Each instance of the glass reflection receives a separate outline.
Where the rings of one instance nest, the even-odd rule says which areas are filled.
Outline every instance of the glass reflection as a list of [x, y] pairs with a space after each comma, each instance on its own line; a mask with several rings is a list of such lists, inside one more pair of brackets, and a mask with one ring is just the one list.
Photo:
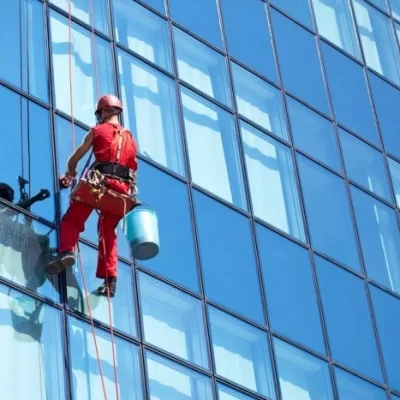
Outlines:
[[[92, 317], [102, 322], [107, 325], [110, 325], [110, 319], [108, 305], [108, 298], [104, 296], [99, 296], [94, 293], [99, 286], [99, 282], [95, 275], [98, 254], [97, 251], [81, 243], [80, 244], [81, 259], [82, 263], [81, 265], [78, 258], [74, 267], [66, 270], [67, 282], [68, 307], [89, 316], [88, 302], [90, 306]], [[121, 262], [117, 264], [118, 278], [117, 289], [115, 297], [110, 300], [111, 316], [113, 327], [131, 336], [136, 336], [136, 326], [135, 303], [133, 289], [133, 284], [132, 271], [131, 267]], [[83, 284], [81, 268], [84, 273], [88, 292], [86, 292]]]
[[139, 273], [139, 286], [141, 310], [143, 317], [143, 326], [144, 340], [149, 343], [186, 360], [207, 369], [209, 368], [205, 338], [205, 330], [201, 302], [187, 294], [143, 273]]
[[248, 324], [213, 307], [209, 306], [209, 310], [211, 329], [213, 351], [216, 369], [217, 374], [236, 383], [271, 399], [275, 399], [275, 391], [274, 389], [267, 334], [259, 329]]
[[165, 75], [122, 50], [118, 50], [118, 60], [119, 74], [121, 83], [122, 101], [125, 106], [125, 110], [123, 115], [125, 126], [133, 132], [139, 144], [139, 150], [141, 154], [181, 175], [185, 175], [182, 152], [182, 146], [179, 126], [176, 95], [173, 80]]
[[254, 215], [300, 240], [305, 241], [305, 235], [299, 195], [295, 175], [291, 149], [264, 133], [241, 121], [240, 125], [249, 182]]
[[[70, 316], [68, 322], [70, 353], [70, 361], [72, 381], [72, 400], [85, 400], [100, 399], [117, 400], [116, 391], [118, 390], [118, 399], [143, 400], [142, 383], [138, 347], [114, 336], [115, 365], [113, 361], [112, 342], [109, 334], [95, 328], [95, 335], [98, 348], [102, 375], [99, 370], [94, 338], [90, 325]], [[101, 376], [103, 377], [105, 388], [105, 394], [103, 389]], [[117, 384], [115, 382], [115, 371], [116, 366]]]
[[335, 372], [339, 396], [340, 400], [353, 400], [357, 399], [368, 400], [387, 400], [386, 391], [348, 372], [336, 367]]
[[[102, 93], [114, 93], [113, 66], [110, 43], [97, 36], [93, 39], [91, 32], [74, 23], [72, 23], [72, 48], [71, 52], [72, 66], [73, 113], [75, 118], [90, 126], [95, 124], [94, 106]], [[51, 50], [53, 66], [53, 80], [56, 108], [71, 116], [70, 81], [69, 60], [70, 56], [69, 43], [69, 28], [68, 19], [53, 11], [50, 11], [51, 43]]]
[[0, 285], [0, 334], [2, 345], [0, 364], [0, 376], [2, 399], [19, 400], [66, 399], [64, 387], [64, 364], [63, 345], [61, 336], [62, 328], [60, 312], [53, 308], [7, 287]]
[[398, 19], [399, 21], [400, 19], [400, 2], [397, 0], [389, 0], [389, 4], [390, 4], [393, 17]]
[[149, 392], [151, 399], [164, 400], [213, 400], [211, 384], [210, 378], [204, 376], [190, 369], [148, 351], [146, 351], [146, 356], [147, 372], [149, 384]]
[[[185, 88], [181, 86], [181, 92], [186, 136], [187, 140], [192, 181], [229, 202], [246, 209], [246, 203], [241, 165], [239, 153], [237, 135], [233, 116], [224, 110]], [[208, 159], [205, 163], [205, 154]]]
[[303, 1], [283, 0], [271, 0], [270, 2], [278, 7], [288, 15], [296, 19], [300, 22], [307, 26], [308, 28], [313, 29], [313, 25], [310, 10], [308, 3]]
[[274, 342], [278, 369], [279, 379], [282, 395], [282, 400], [292, 400], [296, 399], [313, 400], [334, 400], [329, 371], [328, 363], [313, 356], [281, 340], [275, 338]]
[[255, 399], [242, 393], [227, 386], [217, 383], [218, 389], [218, 399], [221, 400], [250, 400]]
[[396, 198], [397, 207], [400, 207], [400, 163], [399, 163], [388, 157], [387, 158], [391, 179], [395, 194]]

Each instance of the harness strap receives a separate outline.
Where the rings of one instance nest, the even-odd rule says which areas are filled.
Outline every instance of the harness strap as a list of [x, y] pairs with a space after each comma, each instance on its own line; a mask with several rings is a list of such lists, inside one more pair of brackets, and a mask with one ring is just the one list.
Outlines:
[[115, 162], [118, 163], [119, 163], [121, 151], [122, 145], [123, 133], [127, 131], [127, 129], [123, 128], [125, 129], [119, 130], [118, 131], [119, 136], [118, 140], [118, 144], [116, 158]]

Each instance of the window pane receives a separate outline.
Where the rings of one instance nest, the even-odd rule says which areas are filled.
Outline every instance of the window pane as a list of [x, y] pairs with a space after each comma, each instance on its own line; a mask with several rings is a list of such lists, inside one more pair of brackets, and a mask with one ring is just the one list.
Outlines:
[[393, 394], [391, 394], [391, 400], [400, 400], [400, 396], [397, 396]]
[[42, 3], [35, 0], [15, 0], [11, 2], [2, 2], [0, 6], [0, 47], [4, 56], [3, 60], [0, 64], [0, 77], [19, 88], [37, 97], [47, 103], [49, 99], [48, 86], [45, 25], [43, 21], [45, 17]]
[[139, 273], [139, 285], [141, 309], [143, 317], [143, 324], [144, 340], [149, 343], [186, 360], [207, 369], [209, 368], [207, 356], [205, 337], [205, 332], [201, 301], [190, 296], [143, 273]]
[[333, 359], [381, 382], [382, 377], [376, 343], [363, 280], [316, 255], [316, 263], [320, 290], [331, 351]]
[[330, 46], [322, 42], [322, 48], [325, 61], [326, 72], [335, 114], [337, 121], [341, 123], [378, 146], [378, 135], [375, 124], [363, 69], [362, 67]]
[[[72, 23], [72, 73], [73, 107], [74, 117], [88, 125], [95, 125], [94, 106], [99, 96], [104, 93], [114, 93], [113, 65], [111, 53], [110, 43], [96, 36], [93, 47], [93, 38], [91, 32], [74, 23]], [[69, 44], [69, 26], [68, 19], [51, 10], [50, 17], [51, 36], [52, 40], [51, 47], [53, 67], [53, 82], [55, 95], [56, 108], [71, 116], [70, 98]], [[125, 109], [129, 105], [125, 104]]]
[[161, 13], [165, 14], [165, 0], [138, 0], [140, 1], [147, 4], [153, 8]]
[[326, 353], [314, 283], [312, 268], [310, 262], [309, 252], [304, 248], [260, 225], [256, 224], [256, 228], [261, 265], [268, 305], [271, 328], [276, 331], [301, 343], [323, 354]]
[[[0, 179], [14, 190], [14, 204], [23, 201], [24, 197], [31, 198], [39, 194], [42, 189], [48, 190], [51, 196], [42, 201], [38, 200], [29, 208], [33, 213], [53, 222], [55, 218], [55, 211], [53, 183], [53, 166], [49, 111], [0, 85], [0, 106], [3, 110], [7, 110], [7, 119], [14, 122], [10, 132], [3, 132], [7, 137], [3, 142], [0, 158], [3, 166]], [[28, 181], [22, 194], [18, 179], [18, 175]]]
[[338, 393], [340, 397], [340, 400], [353, 400], [357, 399], [368, 400], [387, 400], [386, 392], [380, 388], [348, 372], [338, 368], [335, 368], [335, 372], [338, 389]]
[[277, 6], [284, 12], [290, 16], [296, 19], [311, 29], [313, 29], [313, 25], [311, 17], [309, 6], [307, 1], [280, 0], [271, 0], [271, 3]]
[[213, 307], [209, 307], [213, 351], [217, 374], [240, 385], [273, 399], [275, 398], [275, 394], [270, 359], [270, 355], [266, 332], [252, 326]]
[[378, 120], [381, 132], [382, 132], [383, 140], [386, 151], [400, 158], [400, 136], [397, 131], [400, 123], [400, 115], [398, 111], [398, 104], [400, 104], [400, 91], [394, 87], [378, 77], [374, 73], [369, 73], [370, 82]]
[[218, 389], [218, 399], [221, 400], [250, 400], [255, 399], [242, 393], [227, 386], [217, 383]]
[[305, 241], [305, 235], [298, 190], [295, 177], [291, 150], [287, 147], [269, 136], [245, 123], [240, 123], [251, 195], [254, 215], [300, 240]]
[[308, 353], [275, 338], [274, 341], [278, 370], [280, 384], [282, 395], [282, 400], [306, 399], [309, 400], [334, 400], [328, 365], [326, 362], [315, 357]]
[[400, 164], [392, 159], [388, 157], [387, 157], [391, 178], [392, 183], [395, 193], [397, 206], [400, 207]]
[[279, 13], [273, 10], [271, 10], [276, 45], [282, 76], [283, 86], [294, 94], [300, 97], [310, 104], [319, 109], [327, 115], [331, 114], [329, 107], [318, 54], [317, 51], [315, 36]]
[[172, 64], [167, 21], [159, 17], [145, 8], [131, 0], [113, 0], [115, 20], [115, 35], [118, 42], [150, 61], [169, 71], [172, 71]]
[[55, 232], [50, 228], [31, 219], [21, 214], [17, 214], [9, 209], [8, 213], [5, 207], [0, 203], [0, 276], [37, 293], [43, 296], [50, 298], [55, 301], [59, 301], [58, 286], [58, 280], [56, 276], [46, 276], [44, 269], [45, 265], [49, 262], [57, 245], [56, 242]]
[[378, 7], [379, 7], [385, 11], [387, 11], [387, 7], [386, 0], [367, 0], [371, 3], [374, 4]]
[[78, 0], [50, 0], [50, 2], [63, 9], [64, 11], [69, 12], [69, 6], [71, 6], [71, 14], [82, 21], [107, 35], [109, 34], [108, 21], [108, 17], [107, 0], [84, 0], [86, 1]]
[[360, 266], [354, 231], [350, 211], [348, 199], [346, 193], [345, 184], [342, 179], [313, 162], [302, 156], [298, 156], [301, 181], [312, 242], [314, 247], [353, 269], [360, 270]]
[[370, 290], [372, 298], [376, 322], [386, 369], [388, 375], [389, 385], [398, 391], [400, 390], [400, 378], [398, 372], [400, 368], [400, 343], [398, 339], [400, 332], [400, 327], [395, 321], [400, 313], [400, 300], [379, 289], [374, 286], [370, 285]]
[[[83, 313], [89, 317], [87, 302], [89, 302], [91, 310], [92, 317], [105, 324], [110, 326], [110, 319], [108, 305], [108, 298], [104, 296], [99, 296], [94, 293], [97, 288], [104, 282], [96, 278], [96, 272], [98, 253], [97, 251], [81, 243], [80, 245], [82, 265], [78, 258], [74, 267], [66, 270], [67, 280], [67, 284], [68, 306], [72, 309]], [[113, 327], [131, 336], [137, 336], [136, 327], [135, 302], [134, 298], [133, 287], [132, 271], [131, 267], [120, 262], [117, 266], [118, 270], [117, 292], [111, 302], [111, 310]], [[83, 282], [81, 269], [84, 269], [84, 273], [87, 285], [88, 292], [86, 293]]]
[[331, 122], [301, 103], [288, 96], [286, 96], [289, 116], [294, 143], [297, 148], [308, 153], [314, 157], [337, 171], [341, 171], [338, 149], [335, 136], [334, 126]]
[[356, 58], [360, 59], [361, 55], [356, 33], [355, 24], [353, 19], [349, 0], [338, 0], [334, 1], [316, 0], [312, 0], [314, 10], [319, 34]]
[[400, 19], [400, 2], [397, 0], [389, 0], [389, 3], [391, 7], [393, 17], [398, 19], [399, 21]]
[[352, 186], [351, 190], [360, 240], [367, 271], [369, 278], [373, 279], [396, 292], [400, 293], [400, 235], [398, 223], [395, 211], [389, 207], [356, 188]]
[[[90, 325], [69, 316], [68, 321], [71, 369], [72, 381], [72, 396], [73, 400], [88, 400], [105, 398], [98, 365], [94, 339]], [[138, 347], [115, 336], [114, 337], [114, 346], [116, 357], [117, 375], [118, 381], [117, 385], [120, 399], [143, 400], [142, 387]], [[114, 367], [112, 347], [112, 342], [109, 334], [96, 328], [95, 332], [107, 397], [114, 399], [116, 395], [116, 386], [114, 378]]]
[[188, 147], [191, 173], [193, 182], [231, 203], [246, 209], [246, 202], [243, 182], [243, 178], [234, 119], [232, 115], [189, 90], [181, 87], [181, 91], [185, 129]]
[[222, 40], [216, 0], [203, 0], [200, 2], [196, 0], [187, 0], [183, 2], [180, 0], [169, 0], [170, 14], [172, 19], [194, 33], [217, 47], [222, 48]]
[[146, 351], [146, 356], [147, 372], [149, 383], [149, 394], [152, 399], [166, 400], [173, 399], [213, 400], [212, 389], [210, 379], [190, 369], [148, 351]]
[[144, 63], [120, 50], [118, 51], [119, 73], [121, 84], [122, 100], [125, 105], [124, 119], [125, 125], [136, 135], [139, 145], [139, 150], [141, 154], [162, 165], [180, 174], [185, 175], [182, 157], [182, 147], [178, 119], [176, 94], [173, 80]]
[[392, 203], [392, 198], [389, 187], [386, 170], [384, 163], [383, 154], [347, 132], [339, 128], [339, 133], [344, 159], [346, 169], [348, 178], [354, 181], [377, 195], [382, 197]]
[[273, 86], [264, 81], [236, 64], [232, 62], [232, 71], [238, 112], [261, 127], [288, 141], [288, 136], [281, 92]]
[[194, 38], [185, 33], [181, 30], [173, 27], [178, 71], [180, 78], [211, 97], [232, 108], [232, 104], [228, 82], [225, 56], [218, 53]]
[[45, 398], [65, 400], [64, 379], [64, 359], [61, 332], [62, 328], [60, 312], [55, 309], [5, 286], [0, 285], [0, 307], [1, 311], [0, 328], [0, 335], [2, 342], [0, 368], [2, 398], [16, 400], [41, 400]]
[[269, 27], [264, 2], [260, 1], [236, 0], [221, 0], [222, 14], [227, 41], [227, 47], [230, 55], [275, 82], [278, 81]]
[[[199, 289], [197, 265], [189, 204], [187, 185], [170, 176], [145, 162], [140, 162], [138, 178], [139, 196], [142, 202], [152, 205], [156, 210], [158, 217], [159, 231], [161, 250], [155, 259], [145, 260], [138, 260], [139, 264], [144, 266], [196, 292], [200, 291]], [[160, 197], [160, 188], [162, 188], [162, 194]]]
[[389, 79], [398, 84], [400, 83], [400, 55], [394, 39], [391, 21], [386, 16], [364, 1], [354, 0], [354, 8], [362, 44], [367, 65], [376, 71], [380, 73]]
[[[193, 193], [201, 259], [204, 276], [205, 290], [207, 297], [264, 325], [264, 318], [259, 284], [249, 219], [194, 189]], [[238, 296], [242, 291], [247, 296]]]

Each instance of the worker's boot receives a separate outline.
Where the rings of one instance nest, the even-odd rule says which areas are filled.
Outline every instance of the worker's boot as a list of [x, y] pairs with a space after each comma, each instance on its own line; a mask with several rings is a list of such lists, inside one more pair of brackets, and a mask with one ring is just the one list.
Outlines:
[[[107, 298], [108, 294], [110, 298], [115, 296], [116, 290], [117, 278], [115, 277], [107, 277], [109, 278], [105, 279], [103, 285], [102, 285], [97, 289], [96, 294], [104, 296], [106, 296]], [[108, 287], [109, 294], [107, 291], [107, 285]]]
[[73, 266], [75, 262], [75, 257], [74, 253], [70, 251], [66, 251], [66, 252], [61, 253], [46, 265], [45, 270], [46, 273], [51, 274], [57, 274], [64, 270], [65, 269]]

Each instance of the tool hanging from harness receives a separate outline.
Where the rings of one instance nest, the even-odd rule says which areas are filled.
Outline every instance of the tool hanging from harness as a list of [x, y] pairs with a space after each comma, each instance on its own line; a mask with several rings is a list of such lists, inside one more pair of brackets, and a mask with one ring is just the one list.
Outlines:
[[[123, 135], [131, 135], [130, 131], [126, 129], [118, 129], [117, 133], [118, 137], [118, 143], [115, 162], [94, 162], [88, 169], [93, 152], [90, 156], [85, 166], [84, 171], [79, 181], [72, 191], [70, 196], [73, 200], [90, 205], [96, 209], [122, 218], [140, 202], [136, 198], [138, 191], [136, 184], [136, 171], [119, 164], [122, 146]], [[109, 178], [118, 180], [122, 183], [129, 183], [130, 189], [128, 195], [121, 193], [109, 187], [108, 182]], [[62, 186], [69, 183], [64, 181], [67, 178], [63, 177], [59, 179]]]

